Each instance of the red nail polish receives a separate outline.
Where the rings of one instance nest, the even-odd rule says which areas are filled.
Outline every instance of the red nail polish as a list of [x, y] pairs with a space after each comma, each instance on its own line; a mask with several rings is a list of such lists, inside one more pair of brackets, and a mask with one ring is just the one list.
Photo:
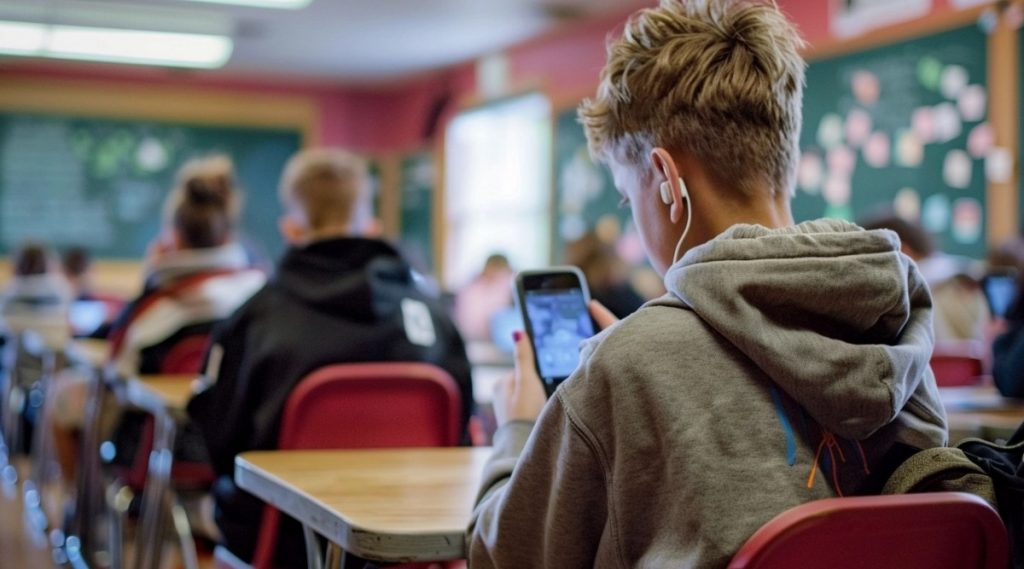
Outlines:
[[512, 335], [514, 342], [518, 343], [521, 340], [522, 336], [522, 332], [517, 330], [518, 331], [513, 331]]

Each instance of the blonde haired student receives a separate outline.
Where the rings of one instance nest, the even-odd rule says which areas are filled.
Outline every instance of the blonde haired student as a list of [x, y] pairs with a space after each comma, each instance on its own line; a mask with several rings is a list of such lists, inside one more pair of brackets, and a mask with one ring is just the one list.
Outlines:
[[[275, 277], [216, 330], [206, 365], [203, 389], [189, 404], [188, 413], [201, 432], [219, 480], [212, 491], [216, 504], [216, 520], [226, 547], [235, 555], [249, 562], [255, 554], [263, 503], [234, 485], [234, 457], [243, 451], [276, 448], [286, 400], [301, 379], [318, 368], [332, 364], [367, 362], [427, 362], [441, 367], [453, 377], [461, 393], [463, 428], [467, 424], [474, 405], [469, 365], [461, 337], [438, 303], [418, 288], [409, 265], [392, 245], [366, 236], [374, 230], [365, 160], [339, 149], [322, 148], [302, 151], [289, 160], [281, 179], [280, 194], [283, 211], [278, 228], [291, 246], [280, 262]], [[306, 567], [304, 542], [299, 524], [287, 517], [281, 524], [273, 567]]]
[[597, 96], [579, 109], [593, 155], [609, 165], [618, 189], [629, 202], [649, 259], [663, 276], [669, 293], [618, 323], [602, 310], [592, 310], [609, 328], [584, 345], [580, 367], [546, 404], [527, 339], [518, 337], [516, 373], [498, 389], [495, 408], [501, 423], [469, 535], [470, 564], [474, 569], [538, 567], [722, 567], [757, 528], [787, 508], [815, 499], [879, 491], [893, 456], [946, 442], [945, 417], [928, 364], [932, 346], [931, 301], [927, 286], [890, 231], [866, 231], [842, 221], [820, 220], [794, 225], [790, 211], [805, 65], [798, 53], [802, 43], [793, 27], [772, 3], [735, 0], [663, 0], [658, 7], [642, 10], [629, 19], [622, 37], [611, 43]]

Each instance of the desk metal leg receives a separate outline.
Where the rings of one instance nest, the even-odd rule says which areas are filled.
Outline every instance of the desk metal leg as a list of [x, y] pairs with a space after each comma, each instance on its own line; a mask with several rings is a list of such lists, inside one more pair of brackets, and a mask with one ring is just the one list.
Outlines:
[[166, 517], [169, 513], [165, 507], [169, 498], [170, 479], [173, 460], [173, 451], [176, 434], [176, 422], [168, 413], [164, 412], [154, 416], [154, 435], [153, 448], [150, 458], [146, 484], [143, 492], [141, 508], [141, 521], [136, 543], [135, 569], [158, 569], [163, 548], [163, 541]]
[[303, 524], [303, 532], [305, 541], [307, 564], [307, 569], [323, 569], [323, 560], [321, 555], [319, 542], [316, 535], [310, 526]]

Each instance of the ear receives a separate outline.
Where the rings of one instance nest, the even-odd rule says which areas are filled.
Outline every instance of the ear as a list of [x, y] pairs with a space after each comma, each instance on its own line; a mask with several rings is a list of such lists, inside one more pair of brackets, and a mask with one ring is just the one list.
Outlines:
[[675, 224], [681, 222], [683, 215], [683, 200], [679, 184], [681, 179], [675, 160], [667, 150], [657, 146], [651, 152], [651, 161], [653, 168], [656, 172], [655, 181], [658, 186], [663, 183], [668, 183], [672, 200], [669, 213], [671, 222]]
[[307, 241], [308, 233], [305, 226], [289, 214], [284, 214], [279, 219], [279, 231], [286, 242], [293, 246], [298, 246], [302, 245]]
[[364, 223], [362, 228], [357, 232], [365, 237], [372, 238], [380, 238], [382, 234], [382, 226], [380, 220], [376, 217], [372, 217]]

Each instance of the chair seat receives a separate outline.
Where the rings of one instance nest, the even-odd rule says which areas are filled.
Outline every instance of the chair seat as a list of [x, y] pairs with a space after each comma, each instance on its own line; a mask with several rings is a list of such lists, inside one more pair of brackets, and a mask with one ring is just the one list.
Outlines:
[[981, 498], [968, 494], [952, 492], [825, 499], [802, 504], [778, 515], [755, 532], [733, 557], [728, 569], [781, 569], [795, 567], [828, 567], [832, 569], [995, 569], [1006, 569], [1008, 557], [1007, 533], [997, 513]]

